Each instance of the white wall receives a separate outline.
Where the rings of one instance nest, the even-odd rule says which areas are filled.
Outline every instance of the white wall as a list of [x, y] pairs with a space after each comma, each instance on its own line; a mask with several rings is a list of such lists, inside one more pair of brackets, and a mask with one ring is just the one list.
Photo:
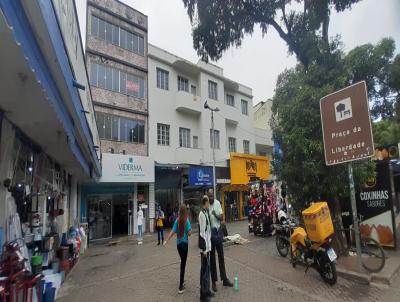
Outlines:
[[14, 146], [14, 142], [15, 132], [12, 127], [12, 125], [6, 120], [4, 118], [2, 122], [0, 118], [0, 123], [2, 123], [0, 126], [1, 131], [0, 136], [0, 178], [1, 182], [0, 187], [0, 227], [2, 227], [5, 233], [5, 227], [8, 216], [16, 212], [15, 206], [14, 199], [8, 189], [4, 187], [3, 182], [6, 179], [12, 179], [13, 173], [13, 159], [15, 155], [13, 154]]
[[[203, 62], [196, 64], [186, 61], [174, 55], [153, 46], [149, 44], [149, 118], [150, 122], [149, 133], [150, 154], [156, 162], [166, 164], [199, 164], [212, 165], [212, 151], [210, 144], [211, 112], [202, 107], [206, 99], [211, 107], [218, 107], [220, 111], [214, 114], [215, 129], [220, 131], [220, 148], [216, 150], [216, 156], [217, 166], [226, 166], [229, 158], [228, 147], [228, 136], [235, 137], [237, 145], [237, 152], [243, 152], [243, 140], [250, 140], [250, 153], [255, 153], [255, 139], [253, 123], [253, 110], [251, 94], [251, 88], [235, 83], [223, 77], [223, 70], [215, 65], [206, 64]], [[190, 85], [194, 84], [197, 88], [197, 96], [202, 111], [197, 114], [176, 111], [175, 100], [177, 91], [177, 78], [179, 74], [189, 79], [188, 105], [193, 98], [190, 94]], [[189, 128], [191, 132], [191, 143], [193, 147], [193, 135], [199, 136], [199, 149], [179, 148], [179, 127]], [[157, 123], [170, 124], [170, 146], [157, 146]], [[164, 90], [157, 88], [157, 67], [169, 71], [169, 90]], [[208, 99], [208, 80], [218, 83], [218, 100]], [[228, 93], [234, 95], [235, 101], [235, 107], [225, 104], [226, 93], [225, 88], [229, 85]], [[241, 99], [248, 101], [248, 115], [243, 115], [241, 109]], [[237, 125], [227, 124], [226, 118], [237, 122]], [[178, 61], [184, 65], [185, 71], [182, 71], [182, 65], [177, 64]]]

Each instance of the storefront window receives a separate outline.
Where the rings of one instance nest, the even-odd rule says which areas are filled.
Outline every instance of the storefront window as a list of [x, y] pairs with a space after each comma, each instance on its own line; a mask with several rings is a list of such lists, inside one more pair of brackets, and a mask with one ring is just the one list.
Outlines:
[[88, 205], [89, 227], [89, 239], [93, 240], [111, 237], [112, 207], [112, 200], [111, 195], [97, 195], [95, 196], [90, 196], [88, 199]]

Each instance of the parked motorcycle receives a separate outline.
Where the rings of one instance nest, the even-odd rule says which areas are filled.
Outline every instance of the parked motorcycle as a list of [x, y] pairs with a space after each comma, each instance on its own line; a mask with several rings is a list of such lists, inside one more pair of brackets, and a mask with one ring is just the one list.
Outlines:
[[278, 252], [281, 257], [285, 257], [289, 254], [290, 248], [290, 239], [291, 233], [298, 225], [293, 221], [295, 220], [288, 220], [286, 214], [282, 209], [278, 213], [278, 224], [274, 224], [273, 226], [276, 232], [275, 237], [276, 245]]
[[303, 263], [306, 267], [306, 273], [310, 267], [311, 267], [317, 270], [322, 278], [327, 284], [334, 285], [337, 281], [336, 262], [337, 256], [334, 250], [331, 246], [333, 231], [333, 226], [328, 206], [326, 202], [318, 202], [302, 212], [306, 229], [299, 227], [295, 228], [290, 238], [291, 244], [292, 264], [295, 268], [297, 263]]

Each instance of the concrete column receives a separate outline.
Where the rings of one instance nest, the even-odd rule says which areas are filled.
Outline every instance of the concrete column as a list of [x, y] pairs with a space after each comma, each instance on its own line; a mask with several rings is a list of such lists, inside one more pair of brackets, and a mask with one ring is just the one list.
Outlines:
[[154, 232], [154, 219], [155, 201], [155, 188], [154, 183], [149, 183], [149, 206], [148, 210], [149, 224], [149, 230], [151, 233]]
[[7, 221], [7, 219], [15, 210], [15, 205], [12, 197], [10, 192], [8, 192], [8, 189], [4, 187], [3, 182], [7, 179], [11, 179], [13, 175], [13, 161], [14, 163], [13, 153], [15, 134], [11, 124], [6, 120], [2, 119], [1, 123], [0, 144], [0, 227], [2, 227], [4, 232]]
[[[133, 232], [134, 234], [138, 234], [137, 223], [137, 218], [136, 220], [138, 208], [137, 187], [137, 183], [134, 183], [133, 203], [134, 204], [133, 209]], [[143, 231], [144, 233], [144, 230]]]
[[79, 221], [78, 212], [78, 204], [77, 185], [77, 181], [76, 179], [73, 175], [71, 178], [71, 186], [70, 191], [71, 189], [70, 196], [71, 198], [70, 203], [70, 207], [69, 211], [70, 215], [69, 220], [69, 225], [71, 226], [73, 225], [78, 226]]

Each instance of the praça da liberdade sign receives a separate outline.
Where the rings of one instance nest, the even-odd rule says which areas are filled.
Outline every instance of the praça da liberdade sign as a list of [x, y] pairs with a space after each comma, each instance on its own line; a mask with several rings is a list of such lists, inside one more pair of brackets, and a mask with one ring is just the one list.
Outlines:
[[366, 84], [364, 81], [350, 86], [326, 96], [320, 100], [320, 105], [326, 165], [333, 165], [371, 157], [374, 155], [374, 148], [370, 116], [369, 111]]

